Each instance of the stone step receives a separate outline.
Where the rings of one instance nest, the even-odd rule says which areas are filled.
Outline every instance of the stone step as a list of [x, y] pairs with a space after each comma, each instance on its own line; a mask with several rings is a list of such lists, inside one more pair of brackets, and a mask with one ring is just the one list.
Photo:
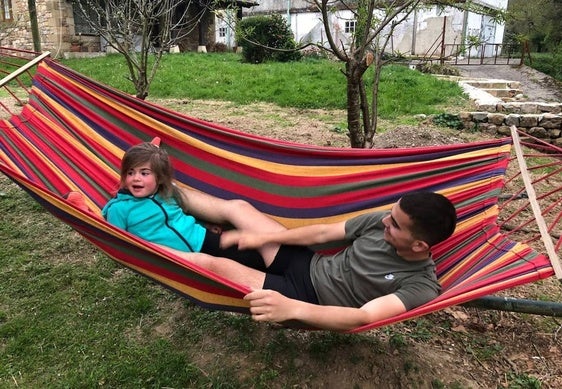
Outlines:
[[522, 94], [522, 91], [518, 89], [504, 88], [480, 88], [478, 89], [482, 89], [493, 96], [500, 98], [512, 98], [520, 94]]
[[477, 88], [482, 89], [520, 89], [521, 87], [520, 82], [507, 80], [472, 80], [462, 80], [465, 82]]

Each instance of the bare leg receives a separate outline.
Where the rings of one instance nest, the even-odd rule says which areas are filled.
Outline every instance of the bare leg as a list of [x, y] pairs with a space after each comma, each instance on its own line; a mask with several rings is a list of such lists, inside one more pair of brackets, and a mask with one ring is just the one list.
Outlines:
[[265, 273], [248, 267], [227, 258], [219, 257], [215, 257], [202, 253], [189, 253], [177, 250], [164, 246], [158, 245], [161, 247], [177, 255], [183, 259], [194, 264], [211, 271], [230, 280], [250, 287], [256, 289], [262, 288], [265, 280]]
[[[243, 200], [225, 200], [200, 192], [188, 189], [182, 190], [186, 204], [193, 215], [199, 218], [210, 222], [222, 224], [229, 223], [239, 230], [251, 232], [272, 232], [286, 229], [284, 226], [256, 209], [249, 203]], [[266, 263], [271, 263], [276, 255], [279, 248], [279, 244], [269, 244], [260, 248], [259, 250]]]

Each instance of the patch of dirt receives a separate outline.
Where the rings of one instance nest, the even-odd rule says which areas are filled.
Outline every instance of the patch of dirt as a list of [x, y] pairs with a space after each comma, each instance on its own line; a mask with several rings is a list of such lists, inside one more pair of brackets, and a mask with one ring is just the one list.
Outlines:
[[[203, 101], [192, 100], [156, 99], [152, 102], [191, 116], [251, 134], [298, 143], [334, 147], [349, 147], [349, 137], [340, 129], [347, 126], [345, 111], [313, 109], [282, 108], [272, 104], [258, 103], [247, 105], [243, 107], [227, 102], [207, 100]], [[379, 128], [390, 128], [391, 130], [376, 134], [373, 140], [375, 148], [417, 147], [466, 142], [472, 140], [481, 139], [487, 135], [466, 133], [433, 125], [429, 119], [423, 119], [416, 125], [396, 125], [387, 120], [380, 120]]]

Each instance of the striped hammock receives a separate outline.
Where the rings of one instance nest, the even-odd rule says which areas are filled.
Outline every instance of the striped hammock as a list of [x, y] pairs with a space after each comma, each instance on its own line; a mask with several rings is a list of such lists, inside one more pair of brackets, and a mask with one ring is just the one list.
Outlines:
[[[40, 63], [34, 76], [29, 101], [20, 113], [2, 121], [0, 131], [0, 169], [55, 216], [72, 227], [116, 261], [156, 281], [206, 308], [248, 313], [248, 303], [242, 299], [248, 288], [193, 265], [155, 246], [109, 224], [100, 215], [100, 210], [117, 189], [119, 164], [125, 149], [137, 143], [159, 137], [172, 158], [179, 184], [226, 199], [240, 198], [289, 227], [322, 222], [334, 222], [368, 211], [389, 209], [403, 194], [416, 190], [436, 191], [450, 197], [457, 209], [459, 222], [454, 236], [433, 249], [443, 293], [432, 302], [395, 317], [356, 328], [351, 332], [362, 331], [412, 318], [515, 286], [552, 276], [553, 268], [547, 257], [501, 233], [497, 225], [498, 201], [511, 149], [511, 138], [453, 145], [402, 149], [367, 150], [319, 147], [282, 141], [251, 135], [183, 115], [135, 98], [85, 77], [48, 58]], [[62, 198], [70, 190], [83, 193], [90, 211], [85, 211]]]

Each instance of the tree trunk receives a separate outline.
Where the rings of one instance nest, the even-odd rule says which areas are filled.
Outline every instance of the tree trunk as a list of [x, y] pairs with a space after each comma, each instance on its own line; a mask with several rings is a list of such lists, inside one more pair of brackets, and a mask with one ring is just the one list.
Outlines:
[[137, 81], [135, 84], [136, 92], [136, 97], [143, 100], [148, 96], [149, 83], [147, 77], [146, 71], [140, 70], [139, 69]]
[[369, 112], [368, 105], [365, 100], [365, 95], [362, 76], [367, 68], [363, 61], [356, 61], [355, 59], [349, 58], [346, 64], [347, 92], [347, 113], [348, 127], [351, 147], [356, 148], [364, 148], [366, 144], [365, 134], [367, 133], [365, 126], [369, 121]]

